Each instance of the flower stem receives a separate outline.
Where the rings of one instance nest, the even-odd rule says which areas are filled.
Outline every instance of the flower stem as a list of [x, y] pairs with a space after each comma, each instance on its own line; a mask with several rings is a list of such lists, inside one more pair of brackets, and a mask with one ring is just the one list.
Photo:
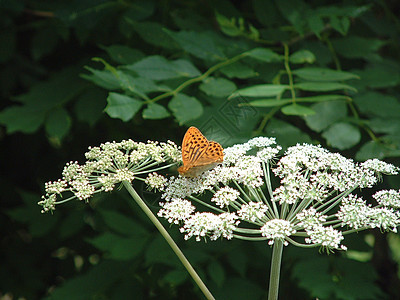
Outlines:
[[123, 181], [123, 184], [133, 198], [153, 223], [167, 242], [194, 280], [207, 299], [215, 299], [211, 293], [196, 272], [189, 262], [180, 249], [158, 219], [148, 207], [128, 181]]
[[272, 258], [270, 274], [269, 291], [268, 296], [268, 300], [278, 300], [279, 285], [280, 273], [282, 256], [283, 248], [283, 241], [276, 239], [274, 242], [273, 247]]

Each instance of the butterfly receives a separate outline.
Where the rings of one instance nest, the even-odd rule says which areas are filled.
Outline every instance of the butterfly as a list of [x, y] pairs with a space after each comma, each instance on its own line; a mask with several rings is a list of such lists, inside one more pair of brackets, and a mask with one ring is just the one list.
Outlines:
[[182, 144], [182, 156], [183, 166], [178, 168], [178, 172], [182, 175], [188, 177], [195, 177], [203, 172], [213, 168], [219, 163], [223, 162], [223, 148], [219, 143], [212, 141], [208, 141], [206, 137], [197, 128], [192, 126], [187, 131], [184, 136]]

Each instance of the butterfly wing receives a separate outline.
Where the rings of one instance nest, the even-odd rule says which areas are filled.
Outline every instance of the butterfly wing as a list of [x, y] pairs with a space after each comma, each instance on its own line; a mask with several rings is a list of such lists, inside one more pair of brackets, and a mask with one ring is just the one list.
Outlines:
[[218, 143], [213, 141], [210, 141], [207, 148], [203, 154], [197, 159], [196, 164], [197, 165], [213, 164], [217, 164], [223, 162], [223, 150], [222, 146]]
[[199, 158], [203, 155], [203, 153], [207, 150], [209, 143], [208, 141], [196, 127], [190, 127], [185, 134], [182, 144], [182, 159], [184, 166], [189, 166], [195, 164]]
[[178, 172], [183, 175], [189, 177], [194, 177], [203, 172], [212, 168], [217, 164], [223, 161], [223, 150], [222, 146], [218, 143], [213, 141], [209, 142], [202, 134], [198, 129], [194, 127], [190, 127], [187, 131], [184, 137], [182, 144], [182, 154], [183, 166], [178, 168]]

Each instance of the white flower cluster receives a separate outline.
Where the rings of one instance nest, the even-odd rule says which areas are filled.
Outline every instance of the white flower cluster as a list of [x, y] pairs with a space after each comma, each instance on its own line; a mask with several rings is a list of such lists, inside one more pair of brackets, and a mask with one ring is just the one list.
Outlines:
[[196, 241], [199, 241], [209, 235], [210, 240], [216, 240], [221, 237], [229, 239], [233, 238], [233, 232], [239, 223], [237, 216], [233, 214], [225, 213], [220, 215], [216, 215], [212, 213], [206, 212], [203, 213], [197, 212], [184, 222], [184, 226], [181, 227], [180, 231], [185, 234], [185, 240], [189, 239], [194, 236], [196, 237]]
[[[181, 158], [181, 154], [179, 148], [172, 142], [161, 143], [149, 141], [146, 143], [140, 143], [129, 140], [125, 140], [121, 142], [110, 142], [102, 144], [98, 147], [91, 147], [85, 155], [87, 161], [82, 166], [76, 162], [71, 162], [67, 163], [62, 172], [63, 178], [53, 182], [49, 182], [45, 184], [45, 189], [46, 193], [38, 204], [43, 207], [42, 212], [51, 211], [55, 209], [55, 205], [75, 198], [86, 201], [97, 192], [108, 192], [113, 190], [117, 184], [123, 181], [131, 181], [141, 174], [167, 167], [159, 167], [159, 163], [169, 162], [173, 163], [178, 162]], [[57, 196], [61, 196], [65, 193], [70, 193], [71, 196], [57, 202]]]
[[[373, 196], [379, 205], [374, 207], [358, 196], [350, 193], [358, 188], [368, 188], [377, 183], [380, 173], [396, 175], [398, 168], [378, 160], [372, 160], [359, 164], [336, 153], [332, 153], [322, 147], [304, 144], [291, 147], [273, 168], [274, 160], [280, 149], [273, 139], [257, 137], [244, 144], [235, 145], [224, 150], [224, 162], [216, 167], [194, 178], [172, 177], [166, 182], [162, 180], [163, 202], [159, 215], [165, 218], [172, 223], [180, 225], [186, 239], [193, 237], [198, 241], [207, 237], [214, 240], [220, 237], [230, 238], [235, 237], [247, 240], [259, 240], [265, 238], [271, 246], [277, 239], [286, 244], [302, 245], [310, 244], [322, 247], [328, 250], [336, 249], [347, 250], [342, 243], [346, 231], [376, 228], [395, 231], [400, 222], [399, 212], [395, 209], [400, 208], [400, 191], [391, 190], [378, 192]], [[274, 173], [279, 178], [281, 185], [273, 189], [271, 177]], [[197, 202], [202, 207], [213, 212], [197, 212]], [[176, 203], [176, 198], [180, 199], [180, 205]], [[210, 195], [209, 200], [203, 200]], [[303, 240], [303, 244], [298, 241]]]
[[276, 239], [283, 241], [284, 245], [288, 245], [288, 242], [284, 239], [287, 237], [292, 235], [296, 233], [296, 231], [292, 223], [286, 220], [280, 219], [272, 219], [265, 223], [265, 225], [261, 227], [260, 232], [261, 230], [261, 235], [266, 237], [269, 241], [267, 244], [272, 245]]

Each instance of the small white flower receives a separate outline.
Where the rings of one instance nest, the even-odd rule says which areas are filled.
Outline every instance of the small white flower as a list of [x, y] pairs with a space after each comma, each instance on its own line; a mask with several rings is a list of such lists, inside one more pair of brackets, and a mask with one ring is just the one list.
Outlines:
[[289, 221], [281, 219], [273, 219], [269, 221], [260, 229], [262, 236], [266, 236], [269, 240], [268, 244], [270, 245], [274, 244], [274, 240], [277, 239], [283, 241], [284, 245], [288, 245], [288, 243], [289, 242], [285, 241], [285, 238], [292, 235], [296, 233], [296, 231], [293, 226]]
[[59, 179], [58, 181], [50, 182], [45, 183], [45, 189], [47, 194], [60, 194], [66, 190], [67, 186], [67, 182], [64, 180]]
[[397, 190], [391, 189], [389, 190], [384, 190], [376, 192], [372, 197], [381, 205], [385, 206], [389, 206], [395, 208], [400, 208], [400, 190]]
[[337, 218], [342, 222], [341, 225], [344, 226], [346, 225], [350, 227], [355, 229], [359, 229], [364, 227], [368, 225], [369, 219], [369, 214], [371, 209], [370, 205], [367, 205], [365, 200], [356, 196], [356, 195], [351, 194], [346, 197], [342, 199], [342, 203], [339, 210], [336, 214]]
[[399, 211], [395, 211], [393, 208], [389, 208], [385, 207], [383, 208], [373, 208], [369, 213], [369, 217], [370, 219], [368, 225], [372, 228], [379, 228], [383, 231], [392, 231], [396, 233], [397, 232], [397, 228], [400, 224], [400, 215]]
[[270, 146], [276, 144], [276, 138], [270, 137], [264, 137], [260, 136], [262, 137], [256, 137], [251, 139], [246, 143], [252, 148], [265, 148]]
[[310, 230], [314, 228], [315, 227], [322, 226], [322, 223], [326, 221], [327, 216], [321, 214], [321, 213], [317, 212], [315, 208], [310, 208], [302, 211], [296, 215], [297, 219], [300, 221], [298, 225], [308, 230]]
[[167, 180], [164, 176], [160, 175], [155, 172], [148, 174], [147, 178], [146, 178], [145, 182], [151, 189], [164, 190], [164, 187], [167, 181]]
[[304, 239], [307, 243], [320, 244], [324, 247], [331, 249], [338, 249], [347, 250], [347, 247], [343, 245], [339, 245], [344, 238], [342, 233], [331, 226], [329, 227], [317, 226], [310, 230], [307, 230], [307, 234], [309, 234], [309, 238]]
[[200, 241], [202, 237], [203, 239], [208, 235], [213, 235], [214, 230], [221, 227], [222, 222], [218, 215], [212, 213], [206, 212], [203, 213], [197, 212], [188, 219], [185, 220], [183, 227], [180, 228], [180, 232], [185, 233], [185, 239], [187, 240], [194, 236], [196, 237], [196, 241]]
[[371, 169], [376, 172], [385, 174], [390, 175], [397, 175], [399, 170], [399, 168], [389, 163], [384, 162], [377, 159], [369, 159], [361, 164], [363, 167]]
[[159, 211], [157, 215], [160, 217], [163, 217], [167, 219], [169, 223], [179, 224], [182, 221], [184, 221], [188, 219], [195, 210], [195, 208], [191, 203], [191, 202], [186, 200], [175, 198], [177, 199], [173, 199], [169, 202], [164, 203], [160, 203], [161, 208], [162, 207]]
[[265, 213], [268, 209], [267, 205], [264, 204], [260, 202], [250, 202], [247, 204], [243, 204], [240, 209], [241, 210], [237, 211], [238, 216], [243, 220], [254, 222], [257, 220], [261, 220], [265, 217]]
[[222, 208], [227, 206], [236, 201], [236, 200], [240, 194], [240, 192], [230, 187], [223, 187], [215, 193], [211, 200], [211, 201], [217, 203], [215, 204]]
[[55, 210], [56, 198], [56, 194], [51, 194], [47, 196], [42, 196], [42, 200], [37, 203], [43, 207], [41, 213], [49, 212], [47, 211], [53, 211]]

